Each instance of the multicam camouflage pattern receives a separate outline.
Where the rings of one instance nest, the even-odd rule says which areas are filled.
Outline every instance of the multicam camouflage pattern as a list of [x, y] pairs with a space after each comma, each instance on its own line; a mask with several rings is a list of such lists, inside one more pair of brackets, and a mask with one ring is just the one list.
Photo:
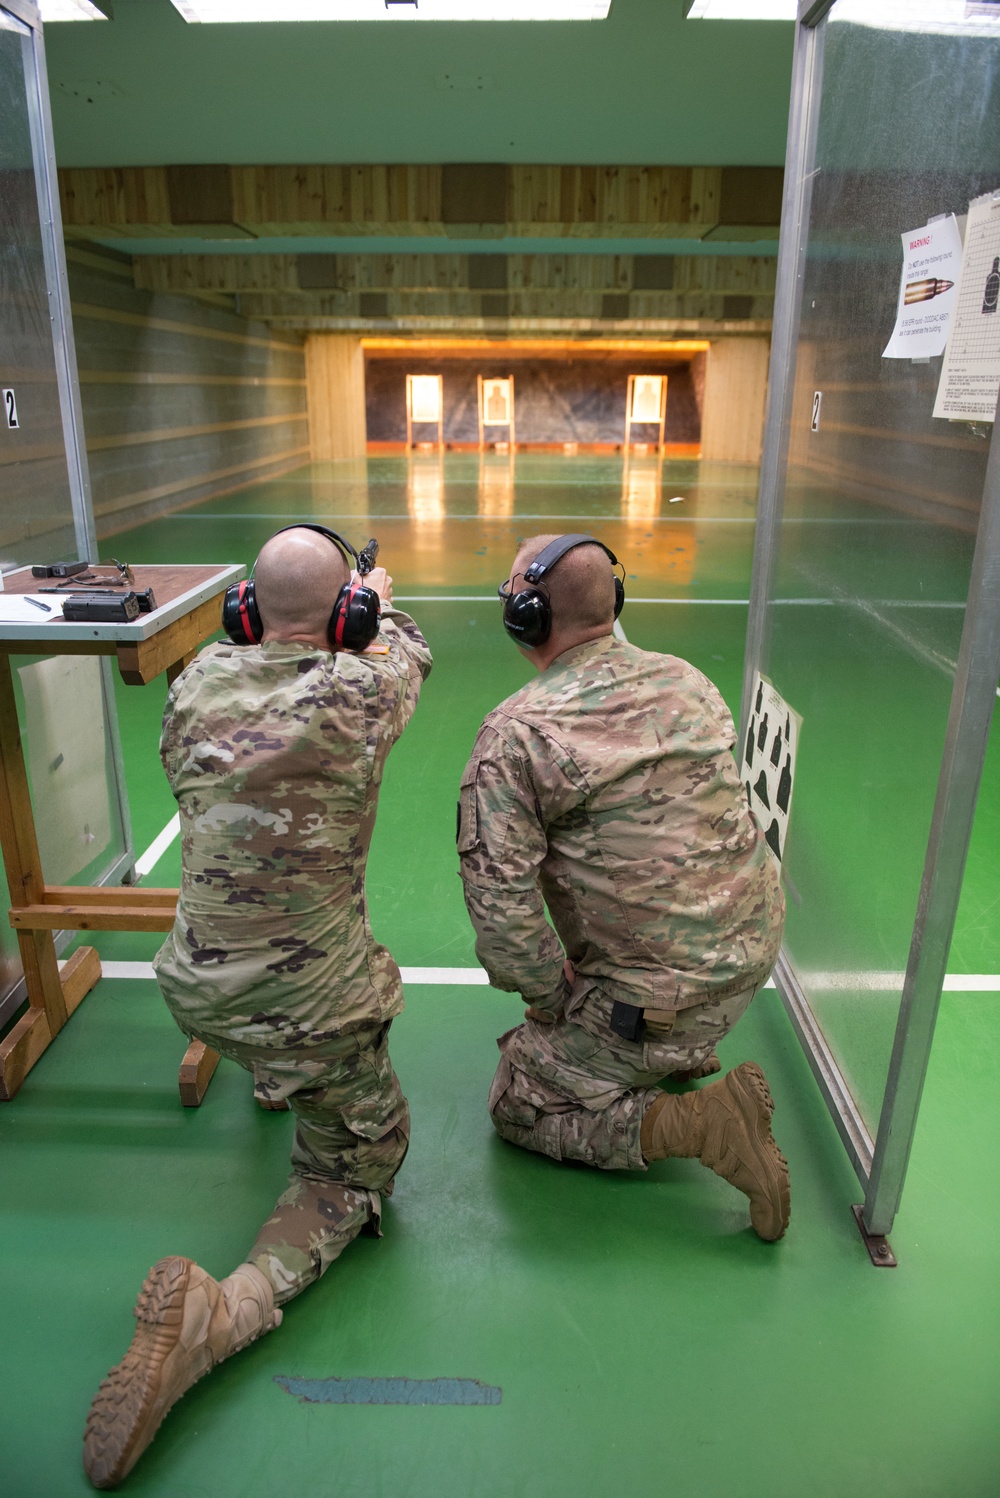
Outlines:
[[210, 644], [178, 678], [168, 696], [160, 754], [180, 810], [183, 874], [176, 923], [154, 964], [164, 996], [181, 1028], [193, 1033], [203, 1027], [245, 1044], [280, 1050], [310, 1048], [355, 1027], [386, 1021], [404, 1004], [398, 970], [389, 952], [372, 938], [365, 900], [365, 867], [386, 755], [412, 715], [432, 658], [423, 637], [409, 616], [394, 611], [384, 617], [375, 653], [334, 655], [299, 643]]
[[624, 1040], [609, 1028], [613, 998], [593, 984], [578, 981], [566, 1005], [566, 1015], [549, 1024], [529, 1019], [497, 1041], [503, 1055], [489, 1094], [489, 1109], [497, 1133], [510, 1142], [560, 1160], [569, 1159], [605, 1169], [646, 1169], [639, 1139], [643, 1114], [658, 1094], [655, 1084], [664, 1077], [702, 1065], [750, 1004], [754, 988], [656, 1016], [641, 1043]]
[[466, 903], [477, 934], [477, 953], [495, 987], [521, 993], [534, 1005], [559, 1014], [568, 994], [562, 974], [564, 951], [580, 976], [598, 981], [615, 998], [648, 1011], [672, 1011], [756, 987], [767, 977], [778, 953], [784, 912], [775, 864], [747, 805], [732, 753], [735, 737], [731, 716], [711, 682], [681, 659], [642, 651], [609, 635], [563, 652], [549, 668], [486, 716], [461, 783], [458, 843]]
[[269, 1220], [263, 1226], [248, 1257], [270, 1279], [279, 1305], [320, 1276], [367, 1223], [376, 1234], [380, 1231], [381, 1197], [392, 1194], [394, 1178], [408, 1150], [410, 1128], [409, 1109], [389, 1059], [387, 1025], [355, 1032], [296, 1055], [235, 1046], [218, 1037], [206, 1037], [253, 1072], [255, 1096], [270, 1103], [287, 1100], [297, 1120], [292, 1155], [293, 1173]]
[[287, 1100], [297, 1119], [290, 1182], [249, 1256], [270, 1279], [280, 1304], [317, 1279], [367, 1222], [378, 1232], [382, 1195], [388, 1195], [409, 1143], [409, 1112], [388, 1056], [388, 1024], [404, 1005], [399, 971], [389, 952], [372, 939], [365, 898], [365, 867], [386, 755], [412, 715], [431, 655], [412, 619], [396, 610], [386, 612], [377, 645], [363, 655], [331, 654], [295, 643], [208, 646], [176, 681], [168, 698], [160, 750], [180, 810], [183, 872], [175, 926], [154, 962], [161, 990], [179, 1026], [253, 1072], [257, 1097], [271, 1103]]
[[276, 1306], [283, 1305], [320, 1277], [367, 1225], [379, 1233], [380, 1210], [378, 1194], [346, 1187], [334, 1181], [320, 1183], [304, 1180], [293, 1173], [288, 1188], [279, 1199], [271, 1216], [263, 1226], [246, 1258], [264, 1274], [272, 1286]]

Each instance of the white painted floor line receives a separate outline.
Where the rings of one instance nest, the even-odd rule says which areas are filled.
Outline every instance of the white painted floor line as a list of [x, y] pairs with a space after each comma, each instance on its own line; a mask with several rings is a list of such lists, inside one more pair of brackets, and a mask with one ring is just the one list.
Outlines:
[[489, 982], [486, 972], [478, 967], [402, 967], [400, 971], [404, 985], [408, 983], [415, 985], [479, 985], [488, 986]]
[[[903, 972], [844, 972], [822, 972], [800, 975], [806, 993], [834, 992], [855, 995], [861, 992], [901, 992], [905, 976]], [[982, 992], [1000, 992], [1000, 974], [947, 974], [944, 980], [943, 992], [961, 993]], [[774, 982], [771, 978], [764, 987], [775, 988]]]
[[[443, 985], [488, 986], [488, 977], [484, 970], [478, 967], [403, 967], [401, 973], [404, 984], [439, 986]], [[102, 976], [109, 979], [148, 980], [155, 977], [152, 962], [106, 961], [102, 963]]]
[[[856, 992], [859, 987], [872, 992], [893, 991], [902, 988], [903, 973], [820, 973], [809, 975], [808, 991], [837, 991]], [[400, 970], [404, 985], [423, 986], [488, 986], [488, 975], [480, 967], [404, 967]], [[1000, 974], [951, 974], [945, 978], [944, 991], [961, 993], [982, 992], [1000, 992]], [[151, 962], [105, 961], [102, 965], [102, 976], [108, 979], [149, 980], [155, 976]], [[765, 987], [771, 989], [775, 987], [773, 980], [768, 980]]]
[[155, 978], [152, 962], [140, 961], [102, 961], [102, 977], [107, 979], [120, 980], [151, 980]]
[[[743, 598], [697, 598], [675, 597], [635, 597], [627, 596], [628, 604], [672, 604], [676, 605], [695, 604], [732, 605], [747, 607], [750, 600]], [[486, 595], [394, 595], [394, 602], [407, 603], [463, 602], [468, 603], [486, 602], [499, 603], [498, 596], [494, 593]], [[827, 603], [827, 600], [793, 600], [800, 603]]]
[[[675, 596], [655, 597], [627, 595], [628, 604], [737, 606], [748, 607], [749, 598], [711, 598]], [[493, 593], [485, 595], [449, 595], [439, 594], [407, 595], [397, 594], [393, 600], [398, 603], [477, 602], [498, 602], [497, 595]], [[876, 600], [879, 607], [927, 610], [960, 610], [965, 608], [964, 602], [915, 600]], [[772, 601], [775, 606], [832, 607], [844, 606], [840, 600], [824, 598], [779, 598]]]
[[[524, 521], [587, 521], [597, 524], [620, 523], [636, 523], [629, 517], [624, 517], [619, 513], [562, 514], [521, 512], [490, 514], [475, 512], [460, 514], [450, 514], [443, 517], [450, 522], [507, 522], [514, 524]], [[696, 524], [755, 525], [755, 516], [714, 516], [695, 513], [641, 517], [641, 524]], [[360, 515], [356, 514], [309, 514], [302, 523], [325, 523], [331, 521], [351, 521], [366, 528], [375, 527], [384, 522], [413, 522], [416, 517], [408, 511], [403, 512]], [[206, 512], [201, 514], [184, 514], [186, 520], [265, 520], [270, 521], [288, 519], [288, 514], [251, 512], [228, 514]], [[179, 519], [180, 515], [156, 517], [164, 520]]]
[[136, 862], [136, 875], [141, 878], [146, 876], [180, 834], [180, 824], [179, 813], [176, 813]]

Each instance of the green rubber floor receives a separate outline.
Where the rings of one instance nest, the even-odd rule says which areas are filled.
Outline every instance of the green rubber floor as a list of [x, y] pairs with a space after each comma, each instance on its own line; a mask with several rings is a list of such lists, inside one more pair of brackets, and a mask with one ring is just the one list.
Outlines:
[[[861, 1193], [776, 993], [765, 990], [721, 1050], [724, 1068], [752, 1056], [766, 1068], [776, 1099], [775, 1131], [792, 1167], [793, 1223], [781, 1244], [762, 1245], [749, 1230], [744, 1198], [692, 1161], [669, 1161], [628, 1177], [557, 1165], [500, 1143], [484, 1110], [499, 1034], [519, 1020], [517, 1000], [479, 985], [415, 983], [392, 1036], [394, 1062], [412, 1104], [413, 1144], [385, 1213], [385, 1239], [360, 1238], [320, 1284], [289, 1306], [281, 1329], [214, 1372], [178, 1405], [122, 1491], [161, 1498], [270, 1498], [298, 1492], [346, 1498], [609, 1498], [636, 1493], [768, 1498], [872, 1492], [883, 1498], [995, 1498], [1000, 1491], [998, 1304], [1000, 995], [945, 993], [903, 1205], [891, 1236], [899, 1269], [872, 1269], [849, 1210]], [[482, 714], [526, 679], [529, 668], [501, 635], [493, 589], [506, 573], [517, 537], [547, 530], [591, 529], [623, 556], [631, 598], [622, 621], [634, 643], [685, 655], [712, 677], [735, 708], [742, 665], [756, 476], [751, 470], [676, 463], [622, 477], [620, 459], [518, 458], [517, 470], [460, 456], [411, 464], [391, 459], [307, 469], [115, 537], [114, 552], [133, 561], [248, 561], [278, 525], [309, 516], [343, 530], [356, 544], [373, 533], [437, 660], [416, 718], [390, 760], [368, 875], [373, 926], [404, 967], [471, 968], [474, 958], [452, 844], [458, 778]], [[133, 1298], [150, 1263], [167, 1253], [187, 1254], [221, 1277], [241, 1258], [285, 1180], [291, 1120], [256, 1108], [245, 1073], [222, 1062], [200, 1111], [180, 1108], [175, 1083], [183, 1043], [149, 979], [103, 979], [0, 1116], [0, 1236], [4, 1364], [0, 1382], [0, 1492], [13, 1498], [58, 1498], [90, 1492], [79, 1463], [83, 1419], [98, 1381], [129, 1343]], [[952, 956], [952, 972], [1000, 973], [997, 873], [1000, 746], [993, 736]], [[146, 847], [174, 813], [155, 755], [163, 683], [118, 692], [137, 851]], [[471, 1379], [500, 1392], [499, 1402], [475, 1406], [302, 1403], [276, 1379]], [[97, 942], [106, 960], [148, 962], [160, 938], [114, 933]], [[146, 882], [176, 883], [180, 856], [174, 842]]]

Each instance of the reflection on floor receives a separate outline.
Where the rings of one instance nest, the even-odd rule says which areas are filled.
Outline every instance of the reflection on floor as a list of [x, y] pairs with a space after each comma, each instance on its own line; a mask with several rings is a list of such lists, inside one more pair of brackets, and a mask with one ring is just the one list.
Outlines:
[[[497, 1035], [519, 1019], [517, 1001], [484, 987], [414, 986], [392, 1036], [395, 1061], [413, 1106], [413, 1146], [386, 1214], [384, 1240], [360, 1239], [323, 1282], [290, 1308], [279, 1332], [214, 1373], [185, 1398], [124, 1490], [136, 1494], [259, 1498], [297, 1489], [347, 1498], [604, 1498], [634, 1491], [694, 1491], [712, 1498], [832, 1498], [874, 1484], [883, 1498], [991, 1498], [996, 1491], [997, 1283], [998, 1008], [993, 994], [946, 994], [907, 1191], [892, 1239], [901, 1268], [872, 1271], [848, 1210], [859, 1191], [776, 996], [765, 992], [722, 1050], [725, 1067], [752, 1055], [765, 1066], [777, 1098], [776, 1130], [793, 1168], [793, 1227], [780, 1245], [761, 1245], [748, 1230], [742, 1197], [691, 1162], [664, 1162], [642, 1176], [605, 1176], [524, 1155], [494, 1139], [484, 1109]], [[390, 760], [368, 878], [375, 930], [405, 966], [472, 966], [474, 957], [451, 845], [457, 781], [481, 715], [526, 679], [529, 668], [501, 633], [495, 594], [520, 537], [551, 529], [591, 529], [623, 557], [631, 597], [622, 620], [635, 643], [693, 659], [736, 705], [742, 662], [756, 473], [724, 466], [616, 459], [456, 455], [312, 468], [115, 536], [114, 551], [132, 561], [251, 560], [270, 531], [299, 517], [323, 520], [358, 542], [372, 535], [433, 645], [437, 662], [416, 720]], [[201, 1111], [183, 1112], [175, 1096], [180, 1043], [152, 982], [121, 979], [100, 984], [0, 1118], [5, 1279], [5, 1491], [22, 1498], [89, 1492], [78, 1464], [83, 1417], [97, 1381], [127, 1343], [134, 1290], [151, 1262], [166, 1252], [188, 1253], [221, 1275], [242, 1255], [286, 1174], [289, 1119], [254, 1108], [244, 1074], [223, 1062]], [[1000, 972], [994, 907], [1000, 766], [993, 742], [951, 969]], [[488, 1407], [302, 1405], [286, 1391], [289, 1381], [362, 1378], [473, 1379], [503, 1393]], [[149, 844], [174, 811], [154, 754], [163, 683], [119, 692], [137, 847]], [[148, 961], [160, 938], [109, 934], [98, 941], [108, 960]], [[151, 884], [175, 883], [180, 865], [175, 842], [148, 876]]]

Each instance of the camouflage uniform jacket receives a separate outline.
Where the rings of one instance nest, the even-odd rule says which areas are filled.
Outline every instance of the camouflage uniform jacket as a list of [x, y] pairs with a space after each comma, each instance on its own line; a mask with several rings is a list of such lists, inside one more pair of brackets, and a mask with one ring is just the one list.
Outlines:
[[581, 978], [591, 978], [622, 1001], [647, 1009], [675, 1010], [757, 984], [766, 978], [778, 953], [784, 910], [776, 866], [750, 813], [732, 754], [735, 736], [730, 715], [713, 684], [682, 659], [643, 651], [609, 636], [570, 649], [485, 718], [461, 784], [458, 843], [466, 903], [477, 934], [477, 953], [495, 987], [518, 992], [537, 1006], [559, 1012], [568, 988], [562, 977], [563, 947]]
[[421, 684], [431, 669], [431, 652], [409, 616], [388, 610], [371, 653], [328, 653], [300, 643], [266, 642], [257, 646], [209, 645], [175, 681], [167, 701], [159, 752], [180, 810], [183, 872], [175, 926], [156, 959], [157, 976], [170, 1008], [183, 1029], [225, 1035], [240, 1044], [284, 1048], [316, 1046], [346, 1032], [389, 1019], [404, 1007], [399, 972], [389, 952], [372, 939], [365, 898], [365, 869], [385, 759], [415, 710]]

